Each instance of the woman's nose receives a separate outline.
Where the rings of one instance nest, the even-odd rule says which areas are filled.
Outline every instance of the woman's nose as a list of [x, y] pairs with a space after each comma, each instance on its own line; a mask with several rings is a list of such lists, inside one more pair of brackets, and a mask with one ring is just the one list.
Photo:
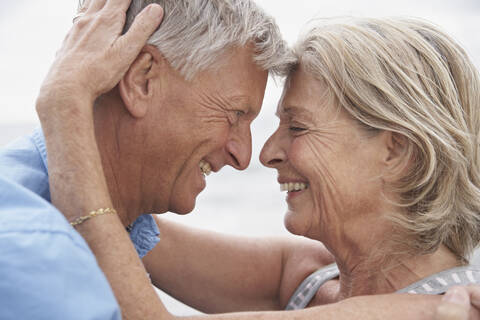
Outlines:
[[280, 143], [281, 141], [279, 131], [278, 129], [267, 141], [263, 147], [260, 156], [260, 161], [264, 166], [272, 168], [276, 168], [280, 164], [284, 163], [286, 159], [286, 154]]

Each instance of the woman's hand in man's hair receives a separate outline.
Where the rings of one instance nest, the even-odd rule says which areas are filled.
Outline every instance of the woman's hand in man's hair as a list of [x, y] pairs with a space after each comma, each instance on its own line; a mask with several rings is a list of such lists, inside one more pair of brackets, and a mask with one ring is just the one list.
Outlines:
[[148, 5], [137, 17], [128, 32], [122, 35], [127, 10], [132, 0], [86, 0], [73, 22], [73, 26], [64, 40], [62, 46], [58, 51], [47, 76], [43, 83], [37, 102], [37, 112], [41, 115], [45, 108], [46, 113], [51, 115], [51, 112], [72, 105], [72, 101], [82, 100], [81, 103], [74, 105], [89, 105], [93, 107], [93, 103], [98, 96], [114, 88], [124, 75], [151, 35], [159, 25], [163, 16], [163, 9], [157, 4]]

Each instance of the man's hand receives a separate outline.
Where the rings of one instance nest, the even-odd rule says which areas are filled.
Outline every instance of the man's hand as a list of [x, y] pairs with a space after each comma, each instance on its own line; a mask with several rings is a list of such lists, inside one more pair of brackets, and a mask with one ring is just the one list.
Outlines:
[[436, 320], [455, 320], [480, 319], [480, 286], [469, 286], [465, 287], [453, 287], [449, 289], [442, 299], [442, 302], [436, 310]]
[[43, 84], [37, 102], [37, 110], [42, 117], [43, 108], [48, 108], [45, 113], [49, 114], [55, 106], [62, 107], [70, 105], [72, 100], [80, 100], [93, 107], [93, 103], [98, 96], [112, 89], [121, 79], [141, 50], [150, 36], [159, 25], [163, 14], [163, 9], [157, 4], [148, 5], [136, 18], [132, 26], [126, 34], [121, 35], [125, 22], [126, 12], [132, 0], [86, 0], [79, 16], [74, 22], [73, 27], [67, 35]]

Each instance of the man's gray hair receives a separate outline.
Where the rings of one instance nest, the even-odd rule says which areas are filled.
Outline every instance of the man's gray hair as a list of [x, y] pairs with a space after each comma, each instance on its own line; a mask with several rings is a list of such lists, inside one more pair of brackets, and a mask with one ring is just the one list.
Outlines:
[[148, 44], [156, 46], [170, 64], [187, 79], [191, 79], [199, 72], [215, 66], [220, 56], [235, 47], [240, 47], [250, 44], [254, 45], [255, 53], [253, 58], [258, 65], [272, 74], [278, 75], [283, 74], [284, 68], [289, 57], [287, 44], [282, 38], [274, 19], [268, 15], [251, 0], [132, 0], [126, 19], [125, 32], [132, 24], [136, 16], [147, 6], [154, 3], [161, 5], [164, 10], [164, 18], [160, 28], [150, 37]]

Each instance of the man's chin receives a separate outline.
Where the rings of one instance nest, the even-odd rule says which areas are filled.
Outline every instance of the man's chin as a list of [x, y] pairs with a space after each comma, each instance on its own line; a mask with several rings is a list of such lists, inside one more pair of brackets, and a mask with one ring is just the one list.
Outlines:
[[184, 201], [183, 203], [179, 204], [174, 204], [170, 206], [169, 211], [170, 212], [181, 215], [185, 215], [190, 213], [194, 210], [196, 202], [196, 199], [193, 199], [193, 201]]

